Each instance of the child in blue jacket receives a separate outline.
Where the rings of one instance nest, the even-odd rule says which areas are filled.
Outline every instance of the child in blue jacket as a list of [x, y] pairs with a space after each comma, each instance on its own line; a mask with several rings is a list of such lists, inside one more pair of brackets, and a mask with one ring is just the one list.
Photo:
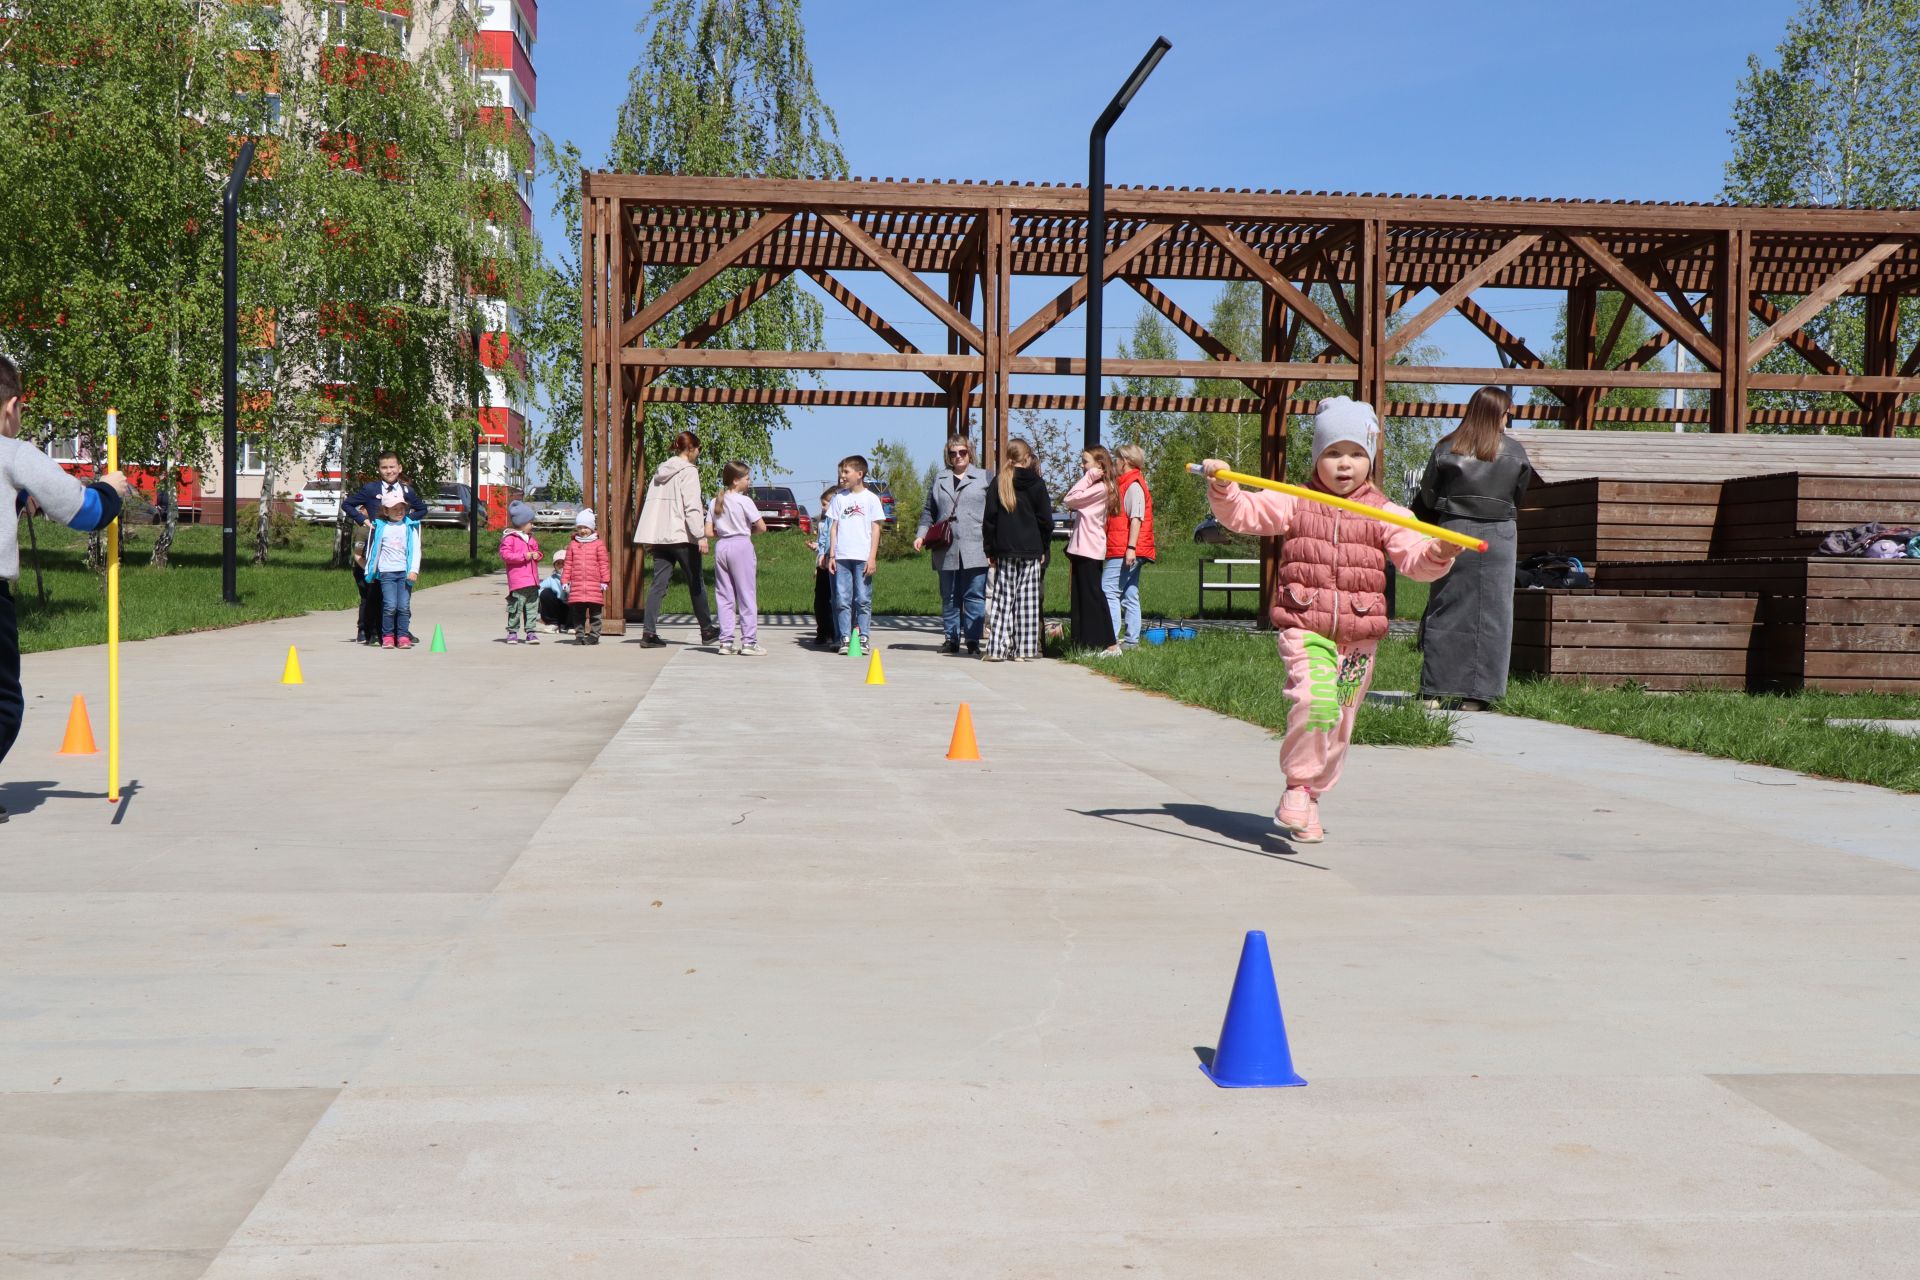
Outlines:
[[413, 645], [409, 629], [411, 619], [410, 600], [412, 589], [418, 579], [420, 563], [420, 523], [412, 517], [405, 497], [390, 495], [380, 510], [368, 542], [367, 561], [368, 582], [378, 582], [382, 595], [381, 648], [410, 649]]

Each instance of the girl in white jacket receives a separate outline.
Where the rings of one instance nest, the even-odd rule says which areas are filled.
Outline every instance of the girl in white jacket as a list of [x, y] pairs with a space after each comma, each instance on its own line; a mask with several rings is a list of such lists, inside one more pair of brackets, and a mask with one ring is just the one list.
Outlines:
[[642, 647], [663, 647], [657, 632], [659, 613], [676, 565], [687, 581], [693, 610], [700, 625], [702, 645], [712, 645], [721, 635], [710, 613], [700, 558], [710, 550], [705, 534], [706, 514], [696, 464], [700, 449], [699, 438], [692, 431], [682, 431], [672, 441], [672, 454], [657, 468], [645, 493], [633, 541], [651, 550], [652, 578], [644, 609]]

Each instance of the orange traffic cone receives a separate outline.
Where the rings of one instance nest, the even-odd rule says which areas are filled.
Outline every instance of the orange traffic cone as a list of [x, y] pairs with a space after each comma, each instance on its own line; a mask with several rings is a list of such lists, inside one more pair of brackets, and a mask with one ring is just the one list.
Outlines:
[[956, 761], [977, 761], [981, 759], [975, 737], [969, 704], [962, 702], [959, 707], [946, 759]]
[[97, 754], [98, 749], [93, 736], [83, 695], [75, 694], [59, 755], [86, 755]]

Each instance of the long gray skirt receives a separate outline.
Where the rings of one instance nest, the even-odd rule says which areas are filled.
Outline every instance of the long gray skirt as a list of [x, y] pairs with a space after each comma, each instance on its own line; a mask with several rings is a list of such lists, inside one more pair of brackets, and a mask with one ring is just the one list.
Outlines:
[[1456, 559], [1449, 574], [1432, 584], [1420, 631], [1423, 660], [1420, 688], [1421, 697], [1475, 699], [1489, 703], [1503, 696], [1507, 688], [1512, 634], [1516, 559], [1516, 527], [1514, 522], [1447, 518], [1440, 521], [1443, 527], [1487, 540], [1487, 552], [1466, 551]]

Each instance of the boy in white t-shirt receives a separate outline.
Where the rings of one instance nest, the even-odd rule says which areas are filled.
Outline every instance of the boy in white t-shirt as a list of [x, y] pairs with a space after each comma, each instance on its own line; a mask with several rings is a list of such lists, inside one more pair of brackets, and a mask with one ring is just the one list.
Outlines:
[[872, 584], [877, 565], [880, 526], [885, 512], [879, 497], [864, 486], [869, 464], [864, 457], [856, 455], [843, 459], [838, 467], [842, 492], [834, 498], [828, 512], [831, 523], [830, 556], [835, 575], [834, 605], [839, 635], [844, 638], [851, 635], [850, 627], [858, 626], [865, 646], [870, 647]]

